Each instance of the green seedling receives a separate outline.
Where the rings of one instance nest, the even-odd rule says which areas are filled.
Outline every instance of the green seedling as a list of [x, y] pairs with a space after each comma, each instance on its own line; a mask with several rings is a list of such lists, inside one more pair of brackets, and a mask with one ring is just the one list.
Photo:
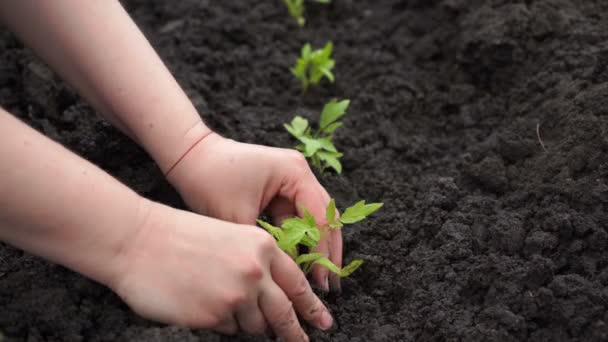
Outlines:
[[321, 49], [315, 50], [313, 51], [310, 43], [307, 43], [302, 47], [300, 56], [297, 60], [295, 66], [290, 69], [293, 75], [301, 82], [303, 90], [306, 91], [310, 85], [317, 85], [321, 80], [324, 77], [333, 83], [335, 79], [332, 70], [335, 65], [335, 61], [331, 57], [333, 46], [333, 42], [329, 42]]
[[[304, 26], [305, 22], [304, 13], [305, 9], [304, 0], [284, 0], [284, 2], [287, 7], [289, 14], [295, 19], [299, 26]], [[314, 0], [319, 3], [327, 4], [331, 2], [331, 0]]]
[[[321, 238], [321, 231], [315, 219], [309, 211], [302, 207], [304, 218], [295, 217], [284, 220], [279, 228], [261, 220], [256, 221], [274, 237], [277, 242], [279, 248], [288, 254], [302, 269], [306, 273], [310, 272], [314, 265], [319, 265], [325, 268], [341, 277], [347, 277], [362, 265], [363, 261], [359, 259], [353, 261], [343, 268], [339, 267], [329, 260], [324, 254], [320, 253], [310, 252], [316, 248]], [[366, 204], [363, 200], [348, 208], [340, 215], [336, 208], [333, 198], [327, 207], [326, 212], [327, 225], [330, 230], [339, 229], [347, 224], [352, 224], [361, 221], [382, 207], [383, 203], [374, 203]], [[300, 253], [300, 249], [304, 247], [308, 248], [308, 253]]]
[[334, 99], [325, 105], [321, 113], [319, 127], [314, 133], [307, 119], [300, 116], [295, 116], [289, 124], [284, 124], [285, 129], [300, 142], [295, 148], [304, 154], [304, 156], [310, 160], [311, 164], [324, 174], [327, 168], [333, 168], [339, 175], [342, 171], [342, 166], [339, 159], [344, 155], [338, 151], [332, 142], [335, 130], [343, 125], [339, 119], [346, 114], [346, 110], [350, 104], [349, 100], [338, 101]]
[[296, 20], [299, 26], [304, 26], [305, 22], [304, 13], [304, 0], [284, 0], [284, 2], [288, 9], [289, 14]]

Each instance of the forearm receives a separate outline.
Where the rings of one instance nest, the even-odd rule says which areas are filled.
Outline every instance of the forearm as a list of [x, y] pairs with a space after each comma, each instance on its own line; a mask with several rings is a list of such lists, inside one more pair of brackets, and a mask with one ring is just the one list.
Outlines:
[[137, 233], [138, 222], [145, 213], [148, 202], [101, 170], [28, 127], [0, 108], [0, 240], [64, 265], [105, 284], [109, 285], [121, 269], [121, 252], [125, 243]]
[[0, 0], [0, 18], [63, 77], [94, 105], [99, 112], [137, 141], [149, 152], [165, 172], [197, 141], [208, 132], [208, 128], [203, 124], [197, 111], [143, 35], [117, 1], [54, 0], [50, 1], [28, 0]]

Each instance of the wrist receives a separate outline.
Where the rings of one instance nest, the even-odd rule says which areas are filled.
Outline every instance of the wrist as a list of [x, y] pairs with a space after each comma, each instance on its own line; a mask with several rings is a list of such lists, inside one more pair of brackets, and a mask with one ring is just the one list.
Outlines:
[[159, 144], [156, 146], [147, 147], [159, 167], [165, 176], [166, 177], [171, 171], [189, 152], [196, 145], [207, 136], [214, 132], [207, 127], [200, 118], [199, 118], [182, 133], [177, 136], [167, 139], [164, 144]]
[[186, 144], [183, 146], [191, 146], [185, 150], [178, 158], [164, 173], [165, 177], [169, 180], [169, 176], [172, 172], [182, 161], [184, 159], [195, 149], [198, 145], [203, 143], [203, 140], [206, 140], [208, 136], [215, 132], [208, 130], [205, 132], [196, 132], [192, 134], [192, 136], [187, 138]]
[[217, 177], [213, 176], [217, 169], [222, 167], [218, 163], [218, 157], [227, 155], [231, 149], [230, 144], [231, 140], [224, 137], [216, 133], [212, 133], [199, 140], [180, 160], [166, 177], [167, 181], [177, 190], [186, 204], [194, 211], [200, 213], [208, 213], [205, 204], [208, 200], [212, 200], [205, 191], [201, 191], [201, 189], [209, 189], [210, 183], [217, 182]]
[[137, 258], [142, 244], [155, 229], [167, 221], [166, 216], [167, 207], [140, 196], [134, 217], [135, 218], [128, 226], [124, 227], [124, 234], [115, 249], [114, 256], [108, 264], [109, 269], [106, 273], [110, 276], [100, 281], [117, 293], [120, 285], [132, 270], [132, 265]]
[[[181, 155], [174, 163], [164, 174], [167, 181], [178, 188], [184, 178], [191, 178], [189, 174], [193, 164], [204, 162], [204, 157], [212, 153], [218, 153], [217, 148], [217, 143], [227, 139], [210, 130], [201, 133], [194, 139], [194, 134], [189, 140], [190, 144]], [[192, 160], [196, 158], [196, 162]], [[197, 158], [192, 157], [197, 156]]]

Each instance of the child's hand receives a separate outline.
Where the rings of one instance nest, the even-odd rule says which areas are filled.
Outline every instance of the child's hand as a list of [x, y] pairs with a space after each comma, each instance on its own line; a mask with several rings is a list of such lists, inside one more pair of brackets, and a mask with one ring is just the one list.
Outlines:
[[235, 224], [210, 218], [150, 202], [136, 235], [121, 249], [118, 276], [110, 285], [133, 310], [146, 318], [190, 327], [212, 329], [225, 334], [233, 334], [239, 329], [251, 334], [262, 334], [271, 328], [276, 335], [287, 341], [309, 341], [297, 320], [296, 312], [315, 327], [325, 330], [331, 327], [332, 319], [324, 305], [312, 291], [307, 279], [295, 263], [277, 247], [272, 238], [264, 231], [255, 227]]
[[[300, 207], [305, 207], [313, 214], [320, 225], [326, 223], [325, 211], [330, 199], [324, 188], [318, 182], [301, 153], [294, 150], [284, 149], [241, 143], [222, 137], [216, 134], [211, 134], [193, 148], [168, 175], [169, 181], [174, 184], [188, 205], [199, 213], [238, 223], [254, 225], [256, 219], [262, 211], [266, 211], [277, 224], [283, 219], [302, 214]], [[340, 229], [325, 232], [317, 250], [326, 254], [339, 267], [342, 263], [342, 238]], [[313, 271], [314, 281], [328, 291], [328, 270], [317, 266]], [[332, 275], [332, 287], [339, 288], [338, 278]]]

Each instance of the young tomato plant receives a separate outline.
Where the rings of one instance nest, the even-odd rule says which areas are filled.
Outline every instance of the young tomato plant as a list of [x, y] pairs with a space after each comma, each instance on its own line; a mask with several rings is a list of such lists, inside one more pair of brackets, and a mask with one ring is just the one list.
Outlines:
[[318, 169], [324, 175], [326, 168], [333, 168], [339, 175], [343, 169], [339, 159], [344, 155], [338, 151], [332, 142], [334, 131], [343, 125], [342, 121], [337, 121], [345, 114], [350, 102], [349, 100], [338, 101], [334, 99], [325, 105], [321, 113], [319, 127], [314, 133], [312, 128], [309, 124], [308, 120], [300, 116], [295, 116], [289, 124], [283, 125], [290, 134], [300, 141], [301, 144], [296, 146], [296, 149], [300, 151], [310, 160], [312, 165]]
[[[304, 4], [304, 0], [283, 0], [286, 6], [290, 15], [296, 20], [299, 26], [304, 26], [305, 22], [304, 13], [305, 8]], [[331, 0], [314, 0], [319, 3], [327, 4], [331, 2]]]
[[300, 56], [297, 60], [295, 65], [290, 69], [293, 75], [301, 82], [303, 90], [306, 91], [311, 84], [315, 85], [319, 83], [323, 77], [327, 78], [330, 82], [334, 82], [334, 77], [332, 70], [335, 65], [335, 61], [331, 57], [333, 46], [333, 42], [328, 42], [322, 49], [312, 50], [311, 44], [307, 43], [302, 47]]
[[[316, 263], [341, 277], [347, 277], [359, 267], [364, 262], [360, 259], [354, 260], [342, 268], [337, 266], [321, 253], [309, 252], [315, 249], [321, 239], [321, 232], [314, 217], [303, 207], [304, 218], [296, 217], [290, 218], [283, 221], [280, 228], [260, 220], [256, 221], [275, 238], [280, 249], [289, 254], [302, 269], [307, 274]], [[374, 203], [366, 204], [363, 200], [348, 208], [340, 215], [335, 207], [335, 202], [332, 198], [326, 210], [326, 215], [329, 229], [339, 229], [347, 224], [352, 224], [361, 221], [382, 207], [383, 203]], [[307, 253], [300, 253], [300, 249], [304, 247], [308, 249]]]

